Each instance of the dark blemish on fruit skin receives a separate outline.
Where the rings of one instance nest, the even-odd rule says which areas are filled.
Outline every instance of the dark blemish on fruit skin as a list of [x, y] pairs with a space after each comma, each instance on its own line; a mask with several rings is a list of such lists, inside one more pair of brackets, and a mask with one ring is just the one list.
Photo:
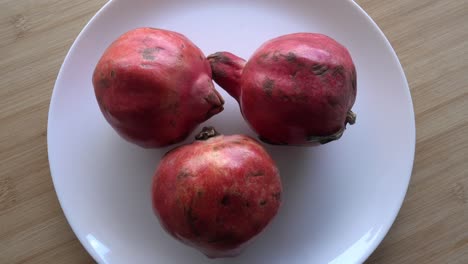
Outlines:
[[259, 204], [261, 206], [265, 206], [267, 203], [267, 201], [265, 200], [261, 200]]
[[298, 68], [303, 68], [307, 65], [305, 63], [301, 62], [297, 62], [296, 64]]
[[155, 57], [149, 53], [144, 53], [146, 52], [142, 53], [142, 55], [143, 59], [153, 61], [155, 60]]
[[250, 202], [245, 202], [244, 205], [245, 207], [250, 208], [251, 204], [250, 206]]
[[272, 196], [276, 201], [281, 201], [281, 192], [275, 192], [277, 193], [273, 193]]
[[227, 147], [229, 145], [222, 143], [220, 144], [219, 144], [213, 147], [214, 152], [215, 151], [218, 151], [223, 149]]
[[269, 55], [268, 51], [267, 53], [263, 53], [261, 56], [260, 54], [260, 58], [265, 60], [266, 59], [267, 59]]
[[188, 208], [184, 208], [184, 210], [186, 217], [187, 222], [191, 230], [195, 236], [199, 237], [200, 235], [200, 233], [195, 224], [197, 222], [198, 218], [196, 215], [194, 215], [192, 207], [193, 207], [193, 199], [191, 203], [191, 204]]
[[294, 80], [295, 82], [298, 72], [300, 71], [297, 70], [295, 71], [294, 72], [291, 76], [290, 74], [290, 78]]
[[235, 141], [231, 141], [232, 144], [235, 145], [243, 145], [245, 144], [240, 141], [236, 140]]
[[141, 53], [143, 59], [153, 61], [155, 60], [155, 58], [154, 54], [159, 52], [160, 51], [165, 49], [161, 47], [155, 47], [153, 48], [145, 48]]
[[178, 60], [181, 61], [183, 61], [185, 57], [183, 53], [180, 53], [178, 56]]
[[286, 55], [285, 56], [287, 61], [293, 63], [291, 62], [295, 62], [297, 58], [295, 54], [292, 52], [290, 52]]
[[114, 70], [113, 69], [110, 73], [110, 75], [113, 79], [116, 75], [116, 74]]
[[247, 176], [250, 177], [255, 177], [264, 176], [265, 174], [265, 172], [260, 170], [256, 171], [254, 171], [249, 173]]
[[223, 52], [218, 52], [211, 55], [209, 57], [210, 61], [212, 61], [214, 63], [230, 64], [232, 62], [230, 58], [222, 53]]
[[205, 58], [204, 57], [200, 55], [199, 58], [202, 62]]
[[314, 64], [311, 68], [311, 70], [314, 75], [318, 75], [320, 76], [326, 74], [329, 69], [328, 65], [318, 64]]
[[279, 57], [278, 54], [280, 54], [280, 51], [275, 51], [273, 54], [272, 58], [274, 62], [278, 62], [279, 61]]
[[187, 169], [183, 169], [181, 170], [180, 170], [176, 177], [177, 177], [178, 180], [180, 180], [184, 179], [188, 177], [191, 177], [192, 175]]
[[272, 80], [267, 77], [264, 81], [262, 85], [262, 87], [266, 94], [270, 97], [272, 96], [273, 90], [275, 84], [274, 80]]
[[185, 47], [185, 44], [181, 44], [180, 47], [182, 49], [186, 48]]
[[344, 67], [341, 65], [340, 65], [336, 67], [335, 68], [333, 71], [332, 75], [334, 76], [338, 75], [338, 74], [343, 76], [344, 74]]
[[330, 106], [334, 107], [338, 107], [336, 106], [340, 105], [340, 100], [335, 96], [328, 96], [327, 98], [327, 102], [328, 102]]
[[225, 206], [229, 205], [230, 201], [230, 199], [229, 195], [224, 195], [220, 202], [223, 206]]
[[109, 88], [110, 86], [110, 80], [106, 78], [102, 78], [104, 79], [100, 79], [99, 83], [99, 87], [103, 89]]
[[150, 46], [151, 42], [151, 38], [149, 37], [145, 37], [142, 41], [142, 43], [146, 46]]
[[281, 98], [283, 102], [284, 101], [286, 101], [284, 100], [289, 98], [289, 95], [286, 94], [282, 89], [278, 89], [277, 96], [275, 96], [275, 99]]
[[200, 190], [198, 190], [197, 193], [197, 197], [200, 198], [203, 196], [204, 192]]

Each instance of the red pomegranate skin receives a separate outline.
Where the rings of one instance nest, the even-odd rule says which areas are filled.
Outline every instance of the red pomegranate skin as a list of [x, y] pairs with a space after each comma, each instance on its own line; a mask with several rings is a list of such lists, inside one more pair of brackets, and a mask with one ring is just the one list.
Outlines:
[[239, 102], [243, 116], [264, 142], [282, 145], [313, 145], [319, 143], [323, 144], [340, 138], [348, 122], [352, 125], [355, 121], [355, 116], [351, 109], [356, 99], [356, 70], [349, 52], [345, 47], [326, 35], [313, 33], [296, 33], [278, 37], [267, 42], [257, 49], [250, 59], [246, 61], [228, 52], [218, 52], [208, 57], [213, 71], [213, 79], [224, 89]]
[[167, 153], [161, 161], [153, 178], [152, 193], [153, 206], [161, 224], [168, 233], [180, 241], [197, 249], [210, 258], [229, 257], [235, 256], [241, 253], [251, 239], [260, 233], [276, 215], [281, 203], [282, 187], [279, 172], [274, 162], [264, 149], [256, 140], [244, 135], [233, 135], [229, 136], [217, 135], [210, 138], [196, 141], [191, 144], [179, 147]]
[[150, 28], [137, 28], [122, 35], [107, 48], [97, 64], [92, 78], [96, 99], [105, 118], [118, 134], [128, 141], [147, 148], [162, 147], [182, 141], [201, 123], [223, 110], [224, 100], [215, 89], [211, 76], [211, 69], [209, 63], [200, 49], [184, 36], [178, 33], [166, 30]]

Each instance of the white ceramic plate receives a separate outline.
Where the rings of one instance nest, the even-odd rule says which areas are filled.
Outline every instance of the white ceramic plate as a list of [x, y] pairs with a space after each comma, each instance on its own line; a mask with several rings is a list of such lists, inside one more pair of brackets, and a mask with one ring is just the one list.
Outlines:
[[[134, 1], [114, 0], [105, 5], [81, 32], [65, 59], [55, 86], [50, 107], [48, 129], [49, 158], [54, 184], [61, 204], [67, 218], [79, 239], [92, 256], [101, 263], [362, 263], [379, 244], [395, 219], [404, 198], [411, 174], [415, 145], [415, 125], [411, 97], [403, 71], [393, 50], [383, 34], [367, 14], [355, 2], [345, 0], [247, 1], [225, 2], [217, 0], [185, 1], [161, 0], [142, 0]], [[162, 230], [152, 211], [150, 196], [151, 178], [160, 158], [169, 148], [157, 150], [146, 150], [130, 144], [121, 139], [104, 120], [97, 106], [91, 82], [91, 74], [100, 55], [113, 40], [126, 31], [141, 26], [148, 26], [168, 29], [184, 33], [207, 54], [226, 49], [247, 59], [259, 45], [270, 38], [293, 32], [320, 32], [331, 36], [348, 47], [354, 59], [358, 74], [358, 96], [353, 110], [358, 114], [357, 124], [349, 127], [340, 141], [314, 148], [280, 147], [266, 146], [279, 165], [284, 185], [284, 203], [279, 214], [272, 223], [240, 257], [229, 259], [208, 260], [201, 254], [171, 238]], [[206, 122], [226, 134], [243, 133], [254, 135], [243, 120], [236, 102], [222, 90], [226, 103], [225, 111]]]

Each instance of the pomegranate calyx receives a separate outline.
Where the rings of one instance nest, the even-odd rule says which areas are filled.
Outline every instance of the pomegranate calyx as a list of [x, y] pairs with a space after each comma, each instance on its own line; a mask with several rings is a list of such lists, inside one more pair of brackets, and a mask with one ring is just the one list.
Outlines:
[[220, 135], [221, 134], [217, 132], [214, 127], [210, 126], [206, 127], [203, 127], [201, 132], [196, 135], [195, 138], [197, 140], [206, 140], [210, 138], [215, 137]]
[[353, 111], [349, 110], [347, 113], [346, 122], [351, 125], [355, 124], [357, 116], [356, 115]]

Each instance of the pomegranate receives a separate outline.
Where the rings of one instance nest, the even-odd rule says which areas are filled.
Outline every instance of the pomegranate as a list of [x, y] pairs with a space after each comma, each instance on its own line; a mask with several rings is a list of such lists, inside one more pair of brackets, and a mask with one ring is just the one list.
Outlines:
[[336, 41], [326, 35], [311, 33], [296, 33], [278, 37], [267, 42], [257, 49], [248, 62], [228, 52], [218, 52], [208, 57], [213, 71], [213, 79], [224, 89], [239, 102], [243, 116], [254, 130], [259, 134], [259, 138], [267, 143], [283, 145], [314, 145], [319, 143], [324, 144], [340, 138], [345, 130], [346, 124], [354, 124], [356, 116], [351, 110], [356, 98], [356, 71], [351, 57], [347, 49]]
[[201, 50], [184, 36], [178, 33], [161, 29], [147, 28], [137, 28], [122, 35], [108, 47], [100, 59], [94, 71], [92, 79], [98, 104], [105, 118], [121, 137], [143, 147], [162, 147], [182, 141], [201, 123], [223, 110], [224, 100], [215, 89], [212, 81], [210, 65]]
[[277, 213], [281, 203], [282, 187], [278, 170], [270, 156], [257, 141], [247, 136], [241, 135], [224, 136], [219, 134], [211, 127], [205, 127], [192, 144], [181, 146], [168, 152], [161, 161], [153, 178], [152, 193], [153, 206], [161, 224], [170, 235], [186, 244], [196, 248], [210, 258], [237, 256], [245, 247], [251, 239], [262, 231]]

